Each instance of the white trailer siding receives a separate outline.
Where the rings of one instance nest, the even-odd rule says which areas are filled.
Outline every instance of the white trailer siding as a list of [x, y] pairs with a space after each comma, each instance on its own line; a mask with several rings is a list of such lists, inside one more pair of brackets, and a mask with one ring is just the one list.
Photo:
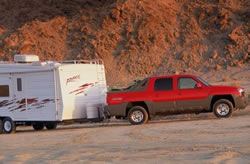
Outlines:
[[0, 87], [7, 85], [9, 86], [9, 95], [4, 97], [0, 97], [0, 118], [9, 117], [14, 121], [24, 122], [27, 121], [58, 121], [82, 119], [88, 119], [86, 108], [89, 104], [99, 104], [104, 105], [106, 102], [106, 91], [107, 91], [104, 67], [103, 63], [98, 63], [99, 60], [94, 60], [87, 64], [80, 61], [76, 61], [72, 63], [43, 62], [39, 62], [27, 64], [11, 63], [0, 63]]
[[0, 87], [3, 88], [1, 87], [5, 88], [7, 85], [8, 89], [8, 94], [6, 93], [6, 89], [5, 91], [1, 90], [0, 92], [4, 92], [5, 93], [1, 93], [0, 100], [0, 116], [3, 115], [10, 115], [8, 116], [13, 117], [13, 112], [9, 112], [8, 107], [9, 109], [9, 106], [13, 105], [14, 101], [13, 100], [13, 96], [11, 95], [12, 91], [12, 86], [11, 88], [12, 80], [10, 74], [2, 74], [0, 80]]
[[[54, 121], [56, 117], [55, 102], [55, 88], [53, 83], [54, 79], [52, 71], [45, 71], [47, 72], [25, 73], [14, 73], [6, 75], [1, 75], [1, 83], [4, 84], [9, 85], [10, 93], [9, 97], [0, 97], [0, 104], [2, 104], [0, 110], [0, 116], [7, 116], [11, 117], [14, 121], [32, 121], [38, 119], [42, 121]], [[20, 85], [21, 83], [21, 90], [18, 89], [17, 79], [21, 80]], [[4, 81], [3, 77], [6, 77], [6, 80]]]
[[25, 120], [29, 120], [54, 121], [56, 120], [55, 90], [54, 79], [55, 81], [53, 71], [49, 71], [45, 72], [41, 72], [33, 73], [26, 74], [25, 81], [25, 88], [27, 103], [27, 110], [24, 111], [25, 115]]
[[[98, 71], [100, 70], [100, 66], [93, 64], [86, 64], [82, 65], [64, 65], [59, 67], [59, 72], [60, 84], [62, 99], [63, 113], [61, 116], [61, 120], [87, 118], [86, 105], [89, 104], [105, 103], [106, 92], [106, 88], [100, 87], [102, 84], [98, 77]], [[101, 75], [105, 77], [104, 70]], [[106, 86], [106, 81], [104, 85]], [[103, 91], [100, 90], [103, 89]]]

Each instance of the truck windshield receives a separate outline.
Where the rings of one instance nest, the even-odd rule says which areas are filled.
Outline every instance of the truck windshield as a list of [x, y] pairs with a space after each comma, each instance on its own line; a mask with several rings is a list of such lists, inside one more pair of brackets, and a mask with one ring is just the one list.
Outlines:
[[145, 87], [148, 81], [148, 78], [147, 78], [143, 80], [134, 80], [134, 83], [130, 85], [126, 88], [112, 88], [111, 91], [129, 91], [141, 89], [145, 89]]
[[196, 78], [206, 86], [212, 86], [204, 80], [199, 77], [196, 76]]
[[147, 78], [143, 80], [135, 80], [133, 84], [128, 87], [122, 90], [134, 90], [141, 89], [145, 88], [146, 84], [147, 84], [148, 78]]
[[133, 84], [126, 88], [122, 89], [123, 90], [127, 90], [134, 89], [137, 85], [138, 87], [138, 83], [142, 82], [139, 80], [135, 80]]

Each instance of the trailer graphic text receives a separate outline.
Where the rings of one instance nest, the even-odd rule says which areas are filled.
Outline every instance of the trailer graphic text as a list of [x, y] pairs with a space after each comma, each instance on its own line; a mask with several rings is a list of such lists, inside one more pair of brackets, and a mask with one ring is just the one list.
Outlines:
[[71, 77], [66, 80], [66, 85], [71, 82], [73, 82], [78, 79], [80, 79], [80, 75], [76, 75], [76, 76]]

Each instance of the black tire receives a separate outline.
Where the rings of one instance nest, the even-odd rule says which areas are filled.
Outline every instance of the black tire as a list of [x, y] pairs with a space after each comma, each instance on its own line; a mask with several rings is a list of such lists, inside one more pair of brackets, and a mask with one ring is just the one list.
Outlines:
[[11, 118], [4, 118], [3, 121], [3, 131], [8, 134], [13, 133], [17, 132], [16, 131], [16, 126], [15, 122], [12, 121]]
[[216, 117], [221, 118], [227, 118], [232, 116], [233, 110], [234, 108], [232, 102], [226, 99], [219, 99], [221, 100], [217, 100], [213, 106], [213, 111]]
[[0, 119], [0, 134], [4, 133], [3, 132], [3, 121], [4, 120]]
[[115, 116], [116, 119], [121, 120], [122, 118], [122, 116]]
[[48, 130], [51, 130], [56, 129], [57, 125], [57, 123], [49, 123], [45, 125]]
[[147, 123], [148, 121], [149, 116], [148, 113], [145, 108], [144, 108], [140, 106], [135, 106], [133, 107], [129, 110], [128, 117], [129, 120], [132, 125], [136, 125], [143, 124]]
[[45, 125], [43, 124], [45, 123], [36, 123], [32, 125], [34, 130], [40, 131], [38, 130], [43, 130]]

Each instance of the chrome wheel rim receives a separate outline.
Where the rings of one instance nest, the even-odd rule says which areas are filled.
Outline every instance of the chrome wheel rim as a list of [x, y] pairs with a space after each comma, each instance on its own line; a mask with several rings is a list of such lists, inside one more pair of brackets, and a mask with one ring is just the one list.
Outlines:
[[5, 121], [4, 124], [4, 130], [8, 132], [11, 131], [12, 126], [10, 121]]
[[142, 121], [144, 117], [144, 114], [140, 111], [134, 111], [131, 116], [131, 118], [134, 122], [138, 123]]
[[225, 116], [229, 113], [230, 109], [229, 105], [224, 103], [223, 103], [219, 105], [218, 105], [217, 109], [217, 113], [222, 116]]

